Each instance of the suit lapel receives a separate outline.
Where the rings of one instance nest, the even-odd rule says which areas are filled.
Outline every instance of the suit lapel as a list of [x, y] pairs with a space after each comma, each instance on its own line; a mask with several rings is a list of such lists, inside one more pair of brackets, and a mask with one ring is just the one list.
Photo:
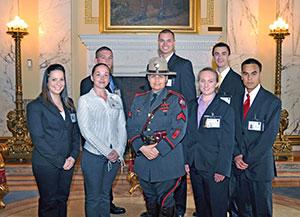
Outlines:
[[263, 87], [260, 87], [260, 88], [251, 106], [250, 107], [246, 117], [246, 120], [253, 119], [255, 117], [256, 113], [256, 112], [261, 105], [261, 104], [263, 101], [264, 97], [263, 94], [264, 96], [264, 91]]
[[224, 89], [230, 89], [228, 88], [232, 86], [232, 84], [230, 83], [232, 80], [232, 74], [233, 72], [231, 68], [230, 69], [223, 81], [222, 81], [219, 92], [223, 95], [225, 96], [226, 95], [230, 93], [225, 92]]
[[176, 58], [177, 58], [176, 54], [174, 53], [171, 57], [168, 62], [168, 68], [171, 72], [173, 70], [173, 66], [176, 62]]
[[[63, 122], [65, 125], [65, 121], [61, 115], [58, 109], [58, 108], [55, 107], [55, 106], [50, 103], [46, 102], [42, 100], [43, 105], [52, 113], [57, 116], [59, 120]], [[64, 105], [65, 113], [66, 117], [66, 121], [68, 117], [67, 118], [68, 112], [65, 110], [67, 110]]]
[[192, 127], [195, 126], [194, 128], [197, 129], [198, 127], [198, 117], [197, 119], [198, 115], [198, 97], [191, 105], [191, 112], [190, 110], [191, 115], [190, 113], [191, 123]]

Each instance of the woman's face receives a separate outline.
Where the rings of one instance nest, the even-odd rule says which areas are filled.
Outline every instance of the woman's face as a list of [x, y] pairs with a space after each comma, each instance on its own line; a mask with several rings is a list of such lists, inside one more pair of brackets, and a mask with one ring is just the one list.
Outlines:
[[214, 94], [217, 86], [217, 77], [216, 73], [215, 73], [211, 71], [208, 70], [200, 72], [199, 77], [199, 84], [200, 92], [204, 95], [210, 95]]
[[101, 65], [97, 67], [96, 66], [95, 70], [92, 75], [92, 80], [94, 83], [94, 88], [105, 89], [109, 82], [109, 78], [110, 74], [109, 70], [106, 66], [102, 65]]
[[152, 75], [148, 75], [148, 79], [151, 87], [154, 92], [157, 92], [163, 89], [164, 88], [165, 88], [167, 80], [168, 80], [168, 77], [164, 75], [160, 75], [150, 74]]
[[48, 82], [47, 84], [49, 91], [51, 95], [60, 95], [63, 90], [64, 90], [65, 86], [65, 80], [63, 71], [59, 70], [53, 70], [55, 71], [51, 71], [48, 78]]

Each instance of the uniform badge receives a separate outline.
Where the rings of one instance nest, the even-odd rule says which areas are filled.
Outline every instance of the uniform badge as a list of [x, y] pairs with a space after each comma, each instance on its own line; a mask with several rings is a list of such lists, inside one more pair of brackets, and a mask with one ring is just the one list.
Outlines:
[[180, 98], [179, 101], [179, 102], [181, 109], [185, 109], [186, 107], [186, 103], [184, 99]]
[[162, 103], [160, 107], [160, 110], [164, 112], [167, 112], [169, 109], [169, 104], [167, 103]]
[[131, 118], [132, 116], [132, 112], [130, 110], [128, 113], [128, 117]]
[[176, 119], [178, 120], [182, 119], [185, 123], [186, 121], [186, 117], [184, 113], [182, 112], [181, 112], [178, 114]]

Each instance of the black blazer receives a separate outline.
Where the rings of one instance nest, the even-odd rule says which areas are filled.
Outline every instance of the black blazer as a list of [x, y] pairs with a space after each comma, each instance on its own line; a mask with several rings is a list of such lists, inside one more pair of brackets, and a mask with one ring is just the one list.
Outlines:
[[196, 98], [195, 77], [194, 72], [193, 74], [193, 69], [191, 61], [188, 60], [180, 57], [174, 53], [168, 62], [168, 67], [169, 71], [172, 71], [177, 73], [175, 77], [173, 79], [172, 85], [170, 88], [182, 94], [187, 102], [195, 98]]
[[[32, 163], [42, 165], [48, 165], [50, 164], [58, 168], [62, 168], [67, 157], [72, 156], [75, 160], [78, 156], [80, 151], [80, 135], [75, 110], [70, 110], [65, 107], [65, 121], [56, 107], [52, 104], [44, 101], [41, 96], [27, 104], [27, 117], [28, 127], [34, 147], [32, 157]], [[71, 114], [76, 117], [71, 123]]]
[[[243, 155], [243, 159], [249, 166], [245, 171], [235, 170], [238, 172], [244, 172], [249, 179], [259, 181], [270, 181], [274, 176], [274, 170], [275, 172], [273, 153], [272, 147], [279, 129], [279, 125], [281, 109], [281, 100], [268, 91], [261, 87], [248, 112], [245, 121], [243, 118], [243, 94], [240, 99], [239, 110], [236, 120], [237, 127], [236, 138], [236, 146], [234, 152], [234, 156], [241, 154]], [[252, 121], [257, 120], [264, 123], [264, 131], [252, 131], [248, 130], [248, 121]]]
[[[197, 170], [208, 172], [210, 174], [218, 173], [228, 177], [230, 177], [231, 170], [231, 166], [234, 144], [234, 133], [235, 135], [234, 126], [235, 128], [234, 119], [234, 111], [232, 107], [222, 100], [216, 95], [215, 97], [202, 116], [199, 127], [197, 122], [198, 104], [198, 98], [191, 101], [188, 105], [188, 121], [187, 132], [183, 141], [185, 160], [187, 164], [195, 166]], [[204, 115], [212, 115], [221, 117], [220, 128], [204, 128]]]
[[244, 86], [241, 79], [241, 76], [235, 72], [231, 69], [230, 70], [222, 82], [218, 92], [219, 97], [230, 96], [231, 96], [231, 101], [230, 105], [237, 111], [238, 103], [241, 96], [244, 92]]

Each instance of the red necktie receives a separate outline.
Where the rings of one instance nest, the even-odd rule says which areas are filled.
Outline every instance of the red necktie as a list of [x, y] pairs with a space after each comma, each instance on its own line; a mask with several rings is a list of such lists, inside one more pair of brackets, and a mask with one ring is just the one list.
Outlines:
[[243, 116], [245, 120], [250, 107], [250, 96], [251, 95], [247, 94], [247, 98], [244, 103], [243, 106]]

